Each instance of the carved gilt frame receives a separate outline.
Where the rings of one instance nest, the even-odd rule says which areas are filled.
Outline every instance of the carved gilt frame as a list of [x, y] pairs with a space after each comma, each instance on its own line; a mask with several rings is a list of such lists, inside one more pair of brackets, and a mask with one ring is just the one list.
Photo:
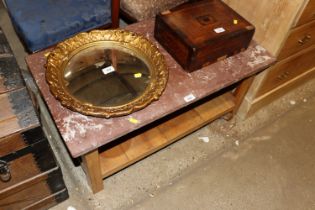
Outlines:
[[[86, 33], [81, 33], [57, 45], [55, 49], [48, 55], [46, 66], [46, 79], [50, 88], [51, 93], [59, 100], [62, 105], [72, 110], [88, 115], [107, 118], [127, 115], [143, 108], [150, 104], [153, 100], [158, 100], [166, 86], [168, 78], [168, 70], [163, 56], [155, 45], [147, 39], [132, 32], [118, 29], [119, 30], [96, 30]], [[138, 55], [145, 59], [150, 69], [151, 77], [150, 82], [143, 94], [131, 101], [123, 105], [111, 107], [103, 107], [81, 102], [70, 94], [65, 87], [64, 75], [63, 73], [67, 64], [72, 57], [81, 50], [86, 48], [86, 46], [97, 45], [101, 45], [105, 42], [107, 43], [119, 44], [134, 51], [136, 55]]]

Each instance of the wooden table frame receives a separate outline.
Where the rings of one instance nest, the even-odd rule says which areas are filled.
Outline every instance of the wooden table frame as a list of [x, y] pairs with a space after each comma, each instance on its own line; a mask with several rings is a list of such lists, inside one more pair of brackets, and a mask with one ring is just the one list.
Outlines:
[[93, 193], [103, 190], [103, 179], [130, 165], [172, 143], [189, 134], [206, 125], [212, 121], [224, 115], [230, 120], [236, 113], [241, 104], [244, 97], [253, 81], [254, 76], [242, 80], [234, 91], [228, 91], [212, 99], [206, 101], [200, 104], [195, 104], [181, 113], [160, 122], [158, 124], [142, 130], [139, 134], [133, 136], [114, 146], [109, 148], [104, 151], [97, 149], [82, 156], [82, 165]]
[[[253, 80], [255, 74], [267, 68], [275, 62], [275, 58], [262, 47], [253, 41], [249, 49], [229, 59], [223, 60], [190, 74], [186, 73], [156, 41], [153, 36], [154, 22], [150, 20], [127, 26], [126, 29], [144, 35], [157, 45], [164, 56], [170, 71], [168, 85], [160, 99], [144, 109], [132, 114], [135, 119], [139, 120], [139, 124], [133, 124], [128, 120], [129, 116], [110, 119], [109, 125], [107, 119], [89, 118], [73, 112], [61, 106], [57, 100], [51, 94], [47, 83], [43, 78], [45, 71], [44, 67], [46, 60], [45, 55], [50, 49], [27, 56], [26, 61], [31, 72], [55, 123], [72, 157], [82, 157], [81, 165], [85, 171], [92, 190], [95, 193], [103, 189], [103, 179], [147, 156], [193, 132], [222, 116], [226, 119], [231, 119], [237, 112]], [[72, 122], [83, 126], [87, 121], [95, 125], [107, 124], [102, 129], [88, 130], [82, 135], [74, 135], [69, 138], [68, 131], [65, 127], [65, 120], [72, 116], [79, 117]], [[195, 98], [193, 103], [184, 100], [187, 94], [194, 94]], [[72, 126], [70, 131], [74, 133], [81, 133], [76, 127]], [[115, 127], [116, 122], [121, 127]], [[174, 97], [174, 90], [177, 96]]]

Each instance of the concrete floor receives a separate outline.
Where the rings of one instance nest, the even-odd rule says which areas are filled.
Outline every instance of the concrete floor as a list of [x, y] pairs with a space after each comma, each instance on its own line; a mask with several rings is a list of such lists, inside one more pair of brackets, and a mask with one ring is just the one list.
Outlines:
[[[69, 209], [70, 206], [78, 210], [97, 209], [238, 209], [315, 209], [315, 84], [315, 80], [313, 79], [260, 111], [254, 116], [243, 121], [236, 118], [228, 122], [220, 119], [160, 151], [139, 162], [104, 180], [105, 191], [93, 195], [89, 189], [82, 169], [75, 166], [70, 158], [38, 93], [37, 93], [42, 113], [42, 122], [62, 169], [70, 195], [68, 200], [52, 208], [56, 210]], [[27, 69], [23, 58], [26, 54], [11, 25], [5, 10], [0, 5], [0, 24], [8, 38], [19, 64], [22, 69]], [[28, 74], [24, 71], [27, 82], [33, 91], [37, 91]], [[209, 142], [202, 141], [199, 137], [209, 137]]]
[[172, 186], [164, 188], [155, 193], [150, 199], [145, 199], [130, 209], [148, 209], [152, 210], [165, 209], [258, 209], [315, 209], [315, 134], [314, 130], [315, 126], [315, 99], [293, 110], [266, 127], [259, 130], [244, 140], [230, 148], [224, 151], [214, 158], [204, 161], [203, 163], [175, 181]]

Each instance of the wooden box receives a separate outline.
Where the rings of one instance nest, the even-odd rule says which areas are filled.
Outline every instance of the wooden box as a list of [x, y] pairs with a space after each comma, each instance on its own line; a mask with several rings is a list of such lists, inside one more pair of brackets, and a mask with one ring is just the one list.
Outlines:
[[50, 145], [43, 132], [26, 87], [21, 75], [19, 67], [5, 37], [0, 28], [0, 125], [0, 209], [6, 210], [13, 209], [46, 209], [68, 198], [68, 193], [64, 183], [61, 171], [57, 163]]
[[154, 36], [159, 42], [173, 57], [186, 71], [191, 72], [224, 58], [231, 56], [247, 48], [253, 36], [255, 29], [251, 24], [230, 8], [226, 4], [219, 0], [200, 0], [183, 4], [168, 11], [162, 12], [156, 16]]
[[[3, 160], [7, 165], [8, 175], [6, 180], [1, 179], [0, 184], [0, 205], [1, 209], [45, 209], [62, 201], [68, 198], [68, 194], [63, 180], [61, 171], [55, 160], [54, 156], [49, 144], [42, 131], [41, 126], [27, 131], [10, 135], [0, 139], [0, 166], [3, 167]], [[4, 175], [2, 171], [1, 175]]]
[[46, 138], [43, 132], [37, 117], [33, 108], [31, 100], [25, 87], [0, 94], [0, 105], [3, 109], [0, 109], [0, 205], [1, 209], [46, 209], [68, 198], [68, 193], [64, 183], [61, 171], [56, 162], [54, 155]]

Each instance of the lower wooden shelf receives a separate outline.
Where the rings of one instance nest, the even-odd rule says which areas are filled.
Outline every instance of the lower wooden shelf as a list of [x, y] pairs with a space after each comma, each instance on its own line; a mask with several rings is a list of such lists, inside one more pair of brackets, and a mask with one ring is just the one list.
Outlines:
[[200, 128], [221, 116], [233, 111], [235, 104], [235, 98], [231, 92], [226, 93], [208, 101], [200, 105], [198, 105], [172, 118], [160, 123], [153, 127], [149, 128], [141, 133], [126, 140], [100, 153], [100, 159], [101, 173], [104, 178], [109, 176], [118, 171], [153, 153]]

